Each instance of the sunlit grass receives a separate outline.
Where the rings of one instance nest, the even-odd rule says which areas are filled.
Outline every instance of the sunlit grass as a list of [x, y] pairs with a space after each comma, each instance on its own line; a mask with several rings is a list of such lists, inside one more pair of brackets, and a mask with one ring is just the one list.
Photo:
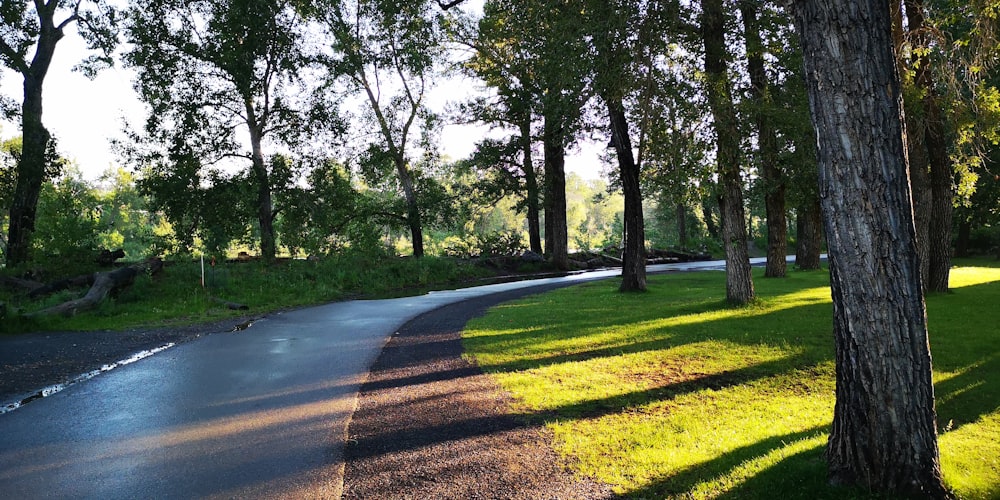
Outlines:
[[[593, 283], [528, 298], [496, 308], [468, 325], [464, 338], [468, 354], [514, 396], [516, 409], [545, 423], [554, 433], [556, 449], [573, 460], [579, 472], [613, 485], [618, 493], [638, 498], [835, 498], [871, 496], [866, 492], [828, 487], [823, 452], [834, 406], [834, 374], [831, 305], [826, 272], [794, 272], [786, 279], [764, 279], [755, 274], [759, 300], [751, 306], [735, 308], [724, 305], [724, 274], [715, 272], [669, 274], [651, 278], [649, 294], [619, 294], [613, 281]], [[928, 309], [941, 433], [940, 446], [946, 481], [962, 498], [995, 498], [1000, 496], [1000, 393], [1000, 327], [1000, 269], [979, 262], [952, 272], [953, 293], [930, 295]]]

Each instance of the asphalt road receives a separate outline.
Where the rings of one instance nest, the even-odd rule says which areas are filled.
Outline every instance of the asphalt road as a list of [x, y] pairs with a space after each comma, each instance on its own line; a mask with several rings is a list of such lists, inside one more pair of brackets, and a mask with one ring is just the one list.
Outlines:
[[[525, 292], [615, 276], [621, 271], [615, 270], [430, 293], [422, 296], [382, 300], [342, 302], [270, 316], [242, 332], [206, 336], [110, 371], [0, 416], [0, 498], [338, 498], [342, 489], [344, 440], [361, 382], [387, 339], [407, 321], [425, 312], [466, 299], [521, 289]], [[648, 272], [724, 268], [724, 262], [712, 262], [649, 266]]]

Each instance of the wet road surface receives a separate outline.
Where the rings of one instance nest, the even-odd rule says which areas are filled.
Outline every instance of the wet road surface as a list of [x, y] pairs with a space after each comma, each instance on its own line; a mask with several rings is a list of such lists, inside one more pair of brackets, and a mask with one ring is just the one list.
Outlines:
[[[361, 382], [388, 338], [409, 320], [422, 313], [469, 298], [517, 289], [575, 283], [620, 275], [620, 269], [544, 279], [501, 284], [395, 299], [342, 302], [268, 316], [245, 331], [212, 335], [177, 346], [71, 386], [60, 392], [0, 416], [0, 498], [339, 498], [342, 489], [344, 440]], [[693, 269], [719, 269], [722, 262], [712, 262], [648, 266], [648, 272]]]

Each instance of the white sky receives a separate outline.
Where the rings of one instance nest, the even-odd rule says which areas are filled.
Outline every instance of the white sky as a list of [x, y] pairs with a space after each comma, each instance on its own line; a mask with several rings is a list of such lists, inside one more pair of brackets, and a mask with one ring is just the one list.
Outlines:
[[[71, 68], [84, 58], [85, 48], [82, 40], [70, 31], [57, 47], [53, 61], [45, 81], [43, 93], [43, 123], [57, 139], [60, 153], [77, 163], [86, 178], [94, 180], [110, 167], [120, 165], [120, 161], [111, 150], [111, 139], [123, 137], [122, 130], [126, 120], [138, 129], [147, 112], [132, 88], [134, 73], [119, 67], [102, 71], [93, 82]], [[441, 143], [444, 154], [453, 159], [461, 159], [471, 154], [477, 141], [486, 133], [486, 127], [449, 125], [443, 130]], [[567, 158], [567, 171], [577, 173], [587, 179], [600, 178], [600, 144], [582, 143], [575, 154]], [[468, 95], [470, 82], [443, 81], [429, 101], [438, 112], [447, 100], [457, 101]], [[22, 98], [22, 79], [18, 73], [4, 69], [0, 78], [0, 92], [20, 103]], [[21, 134], [19, 124], [0, 121], [0, 137], [7, 138]]]

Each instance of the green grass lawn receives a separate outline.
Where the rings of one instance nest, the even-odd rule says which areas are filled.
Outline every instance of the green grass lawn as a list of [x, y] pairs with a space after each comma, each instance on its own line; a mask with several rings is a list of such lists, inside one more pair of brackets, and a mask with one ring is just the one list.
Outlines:
[[[614, 280], [585, 284], [499, 306], [469, 324], [463, 337], [468, 355], [515, 397], [516, 410], [541, 421], [554, 432], [555, 446], [581, 473], [613, 485], [617, 492], [638, 498], [865, 498], [866, 492], [828, 487], [823, 453], [834, 405], [834, 373], [831, 302], [827, 272], [792, 272], [786, 279], [763, 279], [759, 271], [754, 278], [760, 300], [752, 306], [734, 309], [725, 304], [724, 274], [717, 271], [654, 276], [646, 294], [619, 294]], [[994, 262], [974, 262], [952, 270], [952, 294], [930, 296], [927, 300], [943, 468], [947, 484], [962, 498], [1000, 498], [1000, 270]]]

